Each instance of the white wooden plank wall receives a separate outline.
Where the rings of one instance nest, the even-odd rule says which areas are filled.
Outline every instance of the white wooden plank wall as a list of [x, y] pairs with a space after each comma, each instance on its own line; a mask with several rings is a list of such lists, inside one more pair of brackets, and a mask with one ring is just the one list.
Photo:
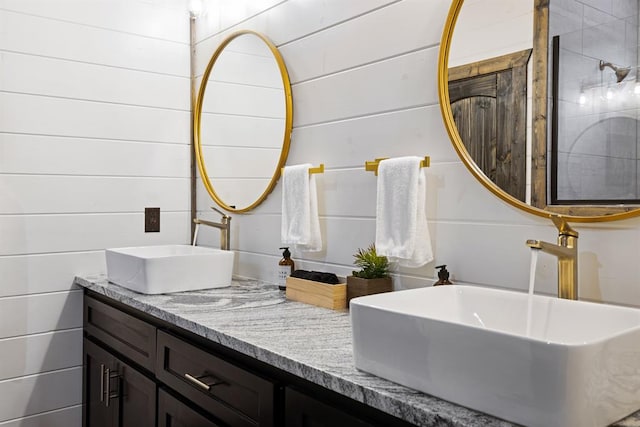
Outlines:
[[[444, 128], [437, 97], [437, 62], [440, 38], [450, 4], [450, 0], [367, 0], [310, 2], [305, 0], [289, 0], [273, 4], [263, 12], [246, 13], [233, 22], [228, 15], [212, 13], [197, 22], [197, 74], [201, 75], [212, 53], [225, 36], [236, 29], [252, 29], [264, 33], [278, 46], [288, 67], [293, 86], [294, 124], [291, 150], [287, 164], [324, 163], [327, 171], [318, 177], [320, 214], [325, 250], [317, 254], [293, 253], [297, 268], [320, 269], [346, 275], [352, 270], [352, 253], [374, 241], [376, 178], [363, 170], [364, 161], [386, 156], [431, 155], [432, 166], [428, 171], [428, 214], [435, 261], [421, 269], [402, 269], [395, 273], [395, 287], [400, 288], [431, 285], [435, 278], [434, 265], [447, 264], [455, 281], [524, 290], [528, 287], [529, 251], [524, 243], [528, 237], [556, 241], [556, 232], [550, 222], [521, 212], [502, 202], [486, 190], [470, 175], [454, 151]], [[640, 264], [636, 261], [640, 250], [640, 219], [593, 225], [579, 224], [581, 293], [584, 298], [640, 306]], [[274, 281], [279, 258], [281, 197], [279, 184], [266, 202], [248, 215], [235, 215], [232, 224], [232, 247], [237, 251], [236, 274]], [[555, 258], [540, 255], [536, 291], [555, 293]], [[213, 203], [199, 184], [198, 208], [202, 217], [216, 218], [208, 207]], [[219, 245], [216, 230], [202, 230], [201, 239], [206, 244]], [[234, 0], [222, 2], [222, 8], [231, 8]]]
[[[0, 0], [0, 355], [0, 427], [81, 426], [82, 338], [82, 291], [72, 287], [73, 276], [104, 271], [104, 247], [187, 242], [189, 230], [189, 21], [184, 1], [152, 2], [139, 0], [43, 1]], [[161, 207], [161, 232], [145, 234], [143, 213], [146, 206]]]

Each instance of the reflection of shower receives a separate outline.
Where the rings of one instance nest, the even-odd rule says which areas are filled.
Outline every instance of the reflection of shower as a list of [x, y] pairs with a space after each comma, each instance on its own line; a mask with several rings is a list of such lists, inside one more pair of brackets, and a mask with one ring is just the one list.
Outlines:
[[629, 73], [631, 69], [630, 67], [618, 67], [609, 62], [605, 62], [602, 60], [600, 60], [599, 64], [599, 68], [602, 72], [606, 66], [607, 67], [611, 68], [615, 73], [618, 83], [622, 82], [626, 78]]

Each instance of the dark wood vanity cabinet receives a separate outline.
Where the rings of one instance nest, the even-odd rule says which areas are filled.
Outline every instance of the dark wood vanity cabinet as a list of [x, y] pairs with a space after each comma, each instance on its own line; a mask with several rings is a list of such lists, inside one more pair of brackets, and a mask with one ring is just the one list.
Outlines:
[[214, 414], [221, 420], [230, 425], [241, 427], [263, 426], [270, 427], [274, 426], [274, 399], [276, 384], [268, 380], [224, 360], [180, 338], [160, 330], [157, 334], [157, 352], [156, 375], [159, 380], [202, 408]]
[[161, 388], [158, 391], [158, 427], [223, 427], [219, 424], [217, 424], [171, 395], [165, 390]]
[[84, 319], [83, 427], [295, 427], [350, 426], [358, 427], [385, 426], [408, 427], [405, 422], [249, 357], [241, 354], [104, 296], [85, 290]]
[[155, 427], [156, 397], [156, 383], [108, 351], [85, 338], [83, 343], [85, 384], [84, 391], [84, 421], [82, 425], [94, 427]]
[[158, 320], [138, 318], [132, 308], [112, 306], [105, 297], [84, 295], [84, 388], [83, 427], [109, 427], [202, 426], [275, 427], [275, 401], [276, 383], [236, 365], [189, 341], [166, 330], [167, 326]]
[[373, 427], [374, 425], [367, 422], [350, 414], [344, 410], [340, 409], [291, 388], [287, 387], [285, 391], [285, 427], [331, 427], [338, 426], [361, 427]]

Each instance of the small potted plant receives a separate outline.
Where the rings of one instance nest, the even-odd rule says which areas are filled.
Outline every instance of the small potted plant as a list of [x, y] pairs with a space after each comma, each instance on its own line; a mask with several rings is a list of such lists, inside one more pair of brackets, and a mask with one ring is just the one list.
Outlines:
[[367, 295], [392, 291], [392, 279], [389, 274], [389, 262], [386, 256], [379, 256], [376, 251], [375, 245], [373, 244], [366, 249], [359, 248], [357, 252], [354, 256], [355, 259], [354, 264], [361, 270], [352, 272], [352, 276], [347, 276], [347, 304], [352, 298]]

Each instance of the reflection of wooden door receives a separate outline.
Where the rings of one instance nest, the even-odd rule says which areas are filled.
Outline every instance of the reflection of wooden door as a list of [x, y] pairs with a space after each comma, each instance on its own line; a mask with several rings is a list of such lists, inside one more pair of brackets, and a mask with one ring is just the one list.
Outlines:
[[470, 156], [487, 177], [499, 187], [517, 199], [525, 202], [526, 184], [526, 98], [527, 90], [526, 65], [531, 51], [527, 51], [449, 69], [449, 93], [454, 120], [462, 140]]

